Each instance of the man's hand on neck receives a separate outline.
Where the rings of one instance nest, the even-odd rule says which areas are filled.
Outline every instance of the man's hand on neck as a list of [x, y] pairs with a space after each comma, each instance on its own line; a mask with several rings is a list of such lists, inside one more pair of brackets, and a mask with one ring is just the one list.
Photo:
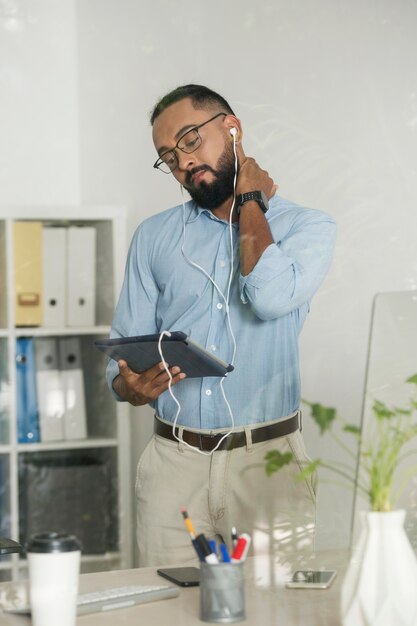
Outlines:
[[[240, 253], [240, 263], [241, 273], [244, 277], [251, 272], [267, 247], [274, 242], [266, 217], [256, 200], [245, 203], [241, 208], [239, 217], [236, 204], [233, 208], [232, 222], [239, 221]], [[236, 198], [239, 194], [255, 191], [263, 191], [269, 199], [276, 193], [277, 186], [266, 170], [261, 169], [253, 158], [243, 156], [239, 171], [236, 188]], [[230, 196], [224, 203], [212, 211], [215, 216], [220, 219], [229, 220], [234, 196]]]

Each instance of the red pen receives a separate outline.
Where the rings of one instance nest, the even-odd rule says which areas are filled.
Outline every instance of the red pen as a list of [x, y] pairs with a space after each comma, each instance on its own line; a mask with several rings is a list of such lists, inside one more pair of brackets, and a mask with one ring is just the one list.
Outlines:
[[242, 533], [238, 538], [237, 542], [231, 557], [231, 562], [237, 562], [244, 561], [247, 555], [250, 546], [251, 540], [250, 535], [246, 533]]

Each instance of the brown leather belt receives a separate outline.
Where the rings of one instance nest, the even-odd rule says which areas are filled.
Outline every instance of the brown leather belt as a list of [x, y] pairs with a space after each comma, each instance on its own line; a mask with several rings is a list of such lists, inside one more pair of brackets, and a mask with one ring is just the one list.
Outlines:
[[[301, 428], [301, 413], [297, 412], [295, 415], [288, 419], [264, 426], [255, 427], [251, 431], [251, 435], [252, 443], [258, 443], [269, 440], [288, 435]], [[182, 430], [182, 438], [184, 442], [203, 451], [212, 451], [217, 445], [225, 433], [209, 434], [202, 434], [184, 429]], [[231, 450], [246, 445], [246, 434], [244, 430], [243, 431], [233, 432], [221, 442], [217, 450]], [[173, 441], [177, 441], [172, 432], [172, 425], [161, 421], [155, 417], [154, 424], [154, 433], [160, 436]], [[175, 434], [179, 437], [179, 428], [175, 427]]]

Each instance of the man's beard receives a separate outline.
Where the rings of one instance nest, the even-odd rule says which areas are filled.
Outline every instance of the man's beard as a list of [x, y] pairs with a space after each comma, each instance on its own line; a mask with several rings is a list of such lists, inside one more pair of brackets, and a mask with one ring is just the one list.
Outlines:
[[[187, 173], [184, 186], [192, 198], [200, 207], [212, 210], [217, 208], [233, 195], [234, 191], [234, 178], [235, 172], [234, 153], [231, 147], [227, 146], [217, 162], [216, 170], [207, 165], [202, 165], [192, 169]], [[214, 180], [210, 183], [203, 181], [197, 187], [193, 185], [191, 178], [195, 173], [200, 171], [210, 171], [214, 176]]]

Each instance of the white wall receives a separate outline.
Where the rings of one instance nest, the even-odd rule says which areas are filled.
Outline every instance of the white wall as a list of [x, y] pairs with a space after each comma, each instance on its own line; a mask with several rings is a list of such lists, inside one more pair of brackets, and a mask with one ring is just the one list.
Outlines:
[[[417, 3], [413, 0], [376, 0], [344, 2], [321, 0], [299, 2], [232, 0], [193, 1], [187, 0], [67, 0], [59, 5], [48, 0], [35, 0], [31, 12], [46, 38], [20, 35], [20, 55], [8, 65], [19, 70], [27, 98], [18, 104], [17, 113], [6, 99], [11, 127], [0, 121], [1, 131], [6, 130], [6, 149], [16, 163], [7, 182], [2, 144], [0, 197], [21, 198], [21, 181], [27, 177], [27, 200], [53, 195], [88, 203], [117, 203], [129, 206], [129, 233], [145, 217], [179, 201], [179, 192], [172, 179], [151, 169], [155, 158], [147, 116], [157, 98], [176, 85], [188, 82], [202, 82], [223, 94], [235, 108], [244, 125], [246, 151], [272, 172], [283, 196], [330, 212], [339, 223], [338, 245], [332, 270], [315, 300], [301, 339], [303, 397], [336, 406], [347, 419], [358, 422], [361, 410], [371, 305], [375, 292], [416, 289], [417, 261], [415, 234], [417, 230], [417, 74], [415, 70]], [[320, 540], [327, 545], [345, 544], [349, 533], [349, 492], [325, 485], [319, 506]], [[137, 426], [134, 456], [139, 452], [149, 431], [150, 411], [136, 409], [134, 422]], [[307, 418], [304, 430], [311, 455], [329, 452]], [[0, 62], [4, 68], [3, 50], [13, 60], [17, 46], [3, 28], [0, 32]], [[43, 66], [43, 76], [36, 61], [32, 78], [27, 70], [32, 55]], [[74, 133], [76, 98], [79, 102], [79, 134]], [[79, 141], [79, 190], [74, 151]], [[23, 106], [35, 99], [35, 118]], [[12, 81], [7, 72], [1, 71], [1, 86]], [[49, 15], [55, 15], [51, 31], [60, 34], [51, 39]], [[49, 128], [48, 142], [41, 142], [44, 127]], [[36, 177], [32, 172], [34, 156], [38, 160]], [[18, 133], [18, 148], [13, 144], [13, 133]], [[73, 3], [76, 10], [75, 33], [73, 29]], [[44, 77], [52, 75], [57, 89]], [[78, 72], [78, 83], [74, 86], [74, 72]], [[52, 43], [45, 52], [47, 36]]]
[[77, 52], [74, 0], [31, 0], [0, 0], [0, 205], [79, 204], [79, 152]]

